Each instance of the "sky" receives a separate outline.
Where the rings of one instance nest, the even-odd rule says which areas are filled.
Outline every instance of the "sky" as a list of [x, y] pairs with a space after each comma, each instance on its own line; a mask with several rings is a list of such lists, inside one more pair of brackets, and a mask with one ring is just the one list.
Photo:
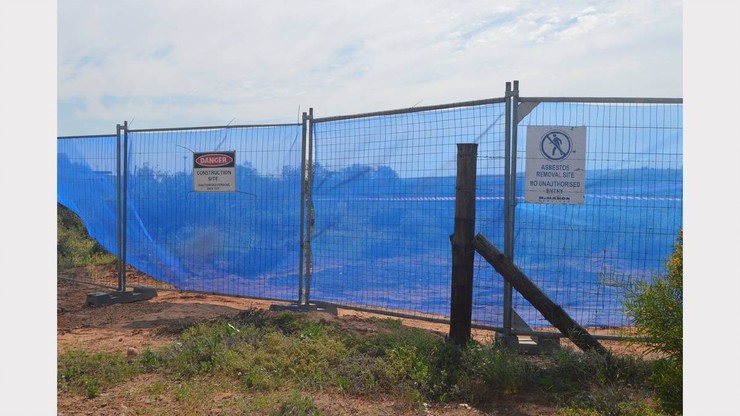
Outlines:
[[507, 81], [519, 80], [521, 96], [557, 96], [682, 97], [682, 1], [669, 0], [552, 1], [548, 0], [518, 1], [335, 1], [294, 2], [282, 1], [94, 1], [65, 0], [58, 3], [57, 24], [58, 135], [115, 134], [115, 125], [129, 120], [131, 129], [146, 128], [299, 122], [301, 112], [313, 107], [316, 118], [498, 97], [503, 97]]

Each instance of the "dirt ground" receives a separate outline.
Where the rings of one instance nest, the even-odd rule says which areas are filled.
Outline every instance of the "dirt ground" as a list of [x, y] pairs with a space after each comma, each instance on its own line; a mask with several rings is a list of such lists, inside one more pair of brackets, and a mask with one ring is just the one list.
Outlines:
[[[86, 305], [87, 294], [109, 290], [98, 287], [59, 279], [57, 288], [58, 306], [57, 331], [58, 355], [70, 350], [82, 350], [90, 352], [136, 353], [177, 341], [172, 329], [198, 321], [233, 317], [245, 310], [253, 308], [267, 309], [276, 302], [234, 297], [159, 290], [157, 297], [147, 301], [95, 307]], [[343, 396], [339, 401], [336, 395], [318, 393], [313, 395], [315, 406], [328, 415], [396, 415], [409, 414], [454, 415], [500, 414], [513, 415], [549, 415], [557, 413], [557, 408], [536, 396], [528, 397], [517, 396], [517, 401], [504, 399], [495, 409], [477, 410], [465, 404], [438, 405], [420, 410], [399, 409], [393, 402], [381, 400], [367, 400]], [[60, 392], [57, 398], [59, 415], [102, 415], [151, 414], [158, 405], [149, 398], [131, 393], [142, 389], [152, 382], [150, 374], [145, 374], [121, 384], [93, 399]], [[377, 332], [377, 325], [371, 318], [385, 316], [339, 308], [337, 316], [319, 311], [308, 315], [362, 333]], [[400, 319], [404, 325], [422, 328], [444, 336], [449, 329], [446, 325], [408, 319]], [[636, 353], [632, 348], [614, 342], [603, 342], [606, 347], [617, 353]], [[490, 340], [493, 335], [490, 331], [474, 330], [474, 338], [483, 341]], [[146, 283], [146, 277], [138, 276], [141, 285]], [[230, 398], [227, 392], [223, 400]]]

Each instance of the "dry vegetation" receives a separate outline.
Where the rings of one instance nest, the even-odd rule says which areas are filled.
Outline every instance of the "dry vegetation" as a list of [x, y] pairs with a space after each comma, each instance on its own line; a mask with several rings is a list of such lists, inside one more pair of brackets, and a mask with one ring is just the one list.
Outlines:
[[242, 298], [163, 291], [150, 301], [99, 307], [85, 306], [86, 294], [100, 289], [62, 280], [58, 283], [58, 408], [60, 414], [256, 414], [395, 415], [428, 414], [451, 415], [494, 414], [542, 415], [553, 414], [656, 414], [647, 382], [651, 363], [633, 355], [622, 355], [609, 362], [600, 357], [572, 351], [567, 345], [561, 353], [551, 356], [519, 356], [497, 348], [490, 343], [490, 334], [476, 332], [479, 341], [462, 350], [444, 342], [445, 326], [419, 321], [393, 319], [340, 309], [337, 316], [324, 313], [299, 314], [269, 311], [269, 302]]

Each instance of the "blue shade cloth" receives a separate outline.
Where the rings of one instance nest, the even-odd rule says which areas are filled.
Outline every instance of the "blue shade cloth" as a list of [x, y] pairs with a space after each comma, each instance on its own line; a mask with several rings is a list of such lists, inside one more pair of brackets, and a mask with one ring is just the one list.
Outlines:
[[[623, 313], [624, 285], [631, 285], [638, 281], [649, 281], [657, 274], [662, 274], [682, 226], [683, 198], [683, 106], [679, 104], [608, 104], [551, 102], [541, 103], [520, 122], [518, 129], [517, 163], [520, 174], [517, 179], [517, 206], [515, 216], [515, 236], [514, 259], [520, 269], [582, 325], [600, 327], [623, 327], [631, 324]], [[549, 205], [524, 203], [527, 126], [585, 126], [587, 130], [585, 205]], [[531, 326], [542, 327], [549, 326], [540, 313], [520, 296], [515, 294], [514, 308]]]
[[[401, 311], [419, 316], [449, 317], [451, 260], [450, 235], [453, 231], [457, 143], [477, 143], [476, 230], [504, 250], [505, 103], [497, 103], [320, 121], [313, 123], [315, 168], [311, 191], [315, 217], [310, 244], [312, 254], [311, 299], [378, 310]], [[649, 279], [662, 272], [683, 222], [682, 104], [609, 104], [549, 102], [539, 104], [517, 124], [514, 261], [522, 271], [584, 327], [623, 327], [631, 324], [622, 311], [623, 293], [619, 286]], [[184, 290], [296, 301], [298, 288], [301, 175], [301, 125], [128, 132], [127, 259], [130, 264], [158, 280]], [[58, 140], [58, 201], [80, 215], [92, 236], [111, 252], [116, 253], [116, 136], [101, 136]], [[533, 204], [524, 202], [527, 128], [531, 126], [584, 126], [587, 137], [584, 205]], [[237, 193], [193, 193], [192, 158], [193, 152], [235, 151]], [[503, 279], [478, 255], [475, 264], [473, 320], [480, 325], [502, 326]], [[533, 328], [547, 328], [550, 324], [518, 294], [514, 295], [514, 309]]]
[[[514, 260], [520, 268], [544, 291], [582, 325], [602, 327], [630, 325], [622, 310], [623, 293], [616, 284], [630, 284], [662, 272], [682, 223], [682, 105], [540, 103], [518, 126]], [[451, 261], [450, 237], [454, 222], [456, 143], [478, 143], [477, 212], [476, 229], [503, 250], [504, 208], [504, 103], [481, 106], [315, 123], [316, 170], [313, 197], [316, 207], [316, 226], [312, 244], [315, 261], [311, 298], [358, 306], [399, 310], [414, 314], [449, 317]], [[526, 167], [526, 127], [531, 125], [587, 126], [585, 205], [545, 205], [524, 203], [524, 171]], [[503, 279], [478, 256], [475, 265], [473, 320], [479, 324], [503, 326]], [[531, 327], [546, 328], [550, 324], [519, 295], [515, 295], [514, 308]]]
[[[127, 263], [161, 281], [182, 290], [289, 300], [297, 299], [300, 205], [301, 125], [268, 127], [239, 127], [193, 130], [132, 131], [128, 133], [127, 218]], [[113, 184], [80, 178], [97, 178], [100, 161], [94, 157], [98, 149], [91, 139], [64, 140], [60, 144], [75, 143], [68, 150], [60, 145], [60, 162], [58, 188], [59, 202], [69, 207], [82, 217], [91, 235], [115, 253], [115, 177], [107, 172], [105, 178]], [[193, 182], [193, 152], [235, 151], [237, 193], [195, 193]], [[107, 148], [107, 158], [115, 161], [115, 146]]]
[[116, 135], [102, 135], [94, 137], [59, 139], [57, 143], [57, 201], [77, 214], [81, 219], [91, 237], [98, 241], [105, 249], [114, 254], [118, 254], [116, 226], [116, 198], [117, 194], [116, 181], [117, 168], [116, 157]]
[[[498, 244], [503, 242], [503, 213], [505, 118], [505, 103], [491, 104], [334, 121], [318, 122], [314, 124], [316, 163], [313, 196], [316, 209], [316, 222], [312, 244], [314, 259], [313, 278], [311, 283], [312, 299], [328, 301], [349, 305], [398, 310], [418, 315], [449, 316], [450, 300], [451, 247], [449, 238], [454, 224], [455, 184], [457, 143], [478, 143], [477, 228]], [[489, 267], [477, 267], [475, 284], [480, 294], [483, 290], [500, 297], [502, 280], [493, 277], [495, 272]]]

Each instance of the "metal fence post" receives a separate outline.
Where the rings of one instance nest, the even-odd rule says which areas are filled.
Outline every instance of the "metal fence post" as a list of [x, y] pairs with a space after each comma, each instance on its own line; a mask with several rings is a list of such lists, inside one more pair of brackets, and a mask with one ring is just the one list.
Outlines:
[[123, 143], [123, 173], [122, 196], [122, 266], [122, 279], [119, 291], [125, 291], [126, 287], [127, 271], [126, 273], [127, 259], [127, 213], [128, 209], [127, 198], [128, 170], [128, 122], [124, 120], [123, 129], [124, 138]]
[[304, 273], [305, 239], [305, 219], [306, 197], [306, 193], [308, 181], [306, 157], [307, 157], [307, 129], [308, 117], [306, 112], [302, 112], [302, 116], [301, 173], [300, 179], [301, 183], [300, 212], [300, 234], [299, 269], [298, 294], [298, 305], [305, 305], [304, 290]]
[[313, 154], [314, 150], [313, 133], [313, 108], [309, 108], [308, 123], [308, 142], [307, 151], [308, 155], [307, 168], [306, 197], [308, 224], [305, 247], [306, 264], [305, 279], [305, 304], [309, 304], [310, 300], [310, 296], [312, 272], [312, 252], [311, 243], [315, 219], [315, 215], [314, 206], [312, 198], [312, 191], [314, 175]]
[[[507, 82], [505, 97], [506, 102], [505, 111], [505, 149], [504, 206], [504, 254], [509, 257], [513, 255], [513, 220], [510, 209], [511, 201], [514, 197], [512, 194], [512, 182], [516, 180], [512, 175], [512, 164], [515, 164], [516, 158], [511, 155], [516, 153], [512, 149], [512, 97], [511, 82]], [[504, 334], [507, 336], [511, 335], [512, 330], [511, 319], [512, 297], [512, 286], [506, 281], [504, 281], [503, 290], [503, 324]]]
[[[517, 142], [519, 93], [519, 81], [514, 79], [512, 91], [510, 92], [511, 98], [509, 102], [510, 113], [511, 117], [506, 119], [510, 124], [510, 134], [509, 138], [510, 142], [510, 152], [506, 157], [510, 157], [509, 188], [507, 203], [506, 207], [507, 219], [506, 223], [508, 231], [508, 238], [505, 245], [505, 256], [513, 262], [514, 260], [515, 227], [516, 188], [517, 174]], [[513, 298], [513, 288], [509, 282], [504, 282], [504, 311], [503, 320], [504, 334], [508, 336], [512, 334]]]
[[116, 261], [117, 283], [117, 289], [119, 292], [124, 290], [122, 255], [122, 207], [121, 203], [122, 199], [121, 190], [121, 133], [123, 128], [121, 124], [117, 124], [116, 129], [116, 243], [117, 255]]

